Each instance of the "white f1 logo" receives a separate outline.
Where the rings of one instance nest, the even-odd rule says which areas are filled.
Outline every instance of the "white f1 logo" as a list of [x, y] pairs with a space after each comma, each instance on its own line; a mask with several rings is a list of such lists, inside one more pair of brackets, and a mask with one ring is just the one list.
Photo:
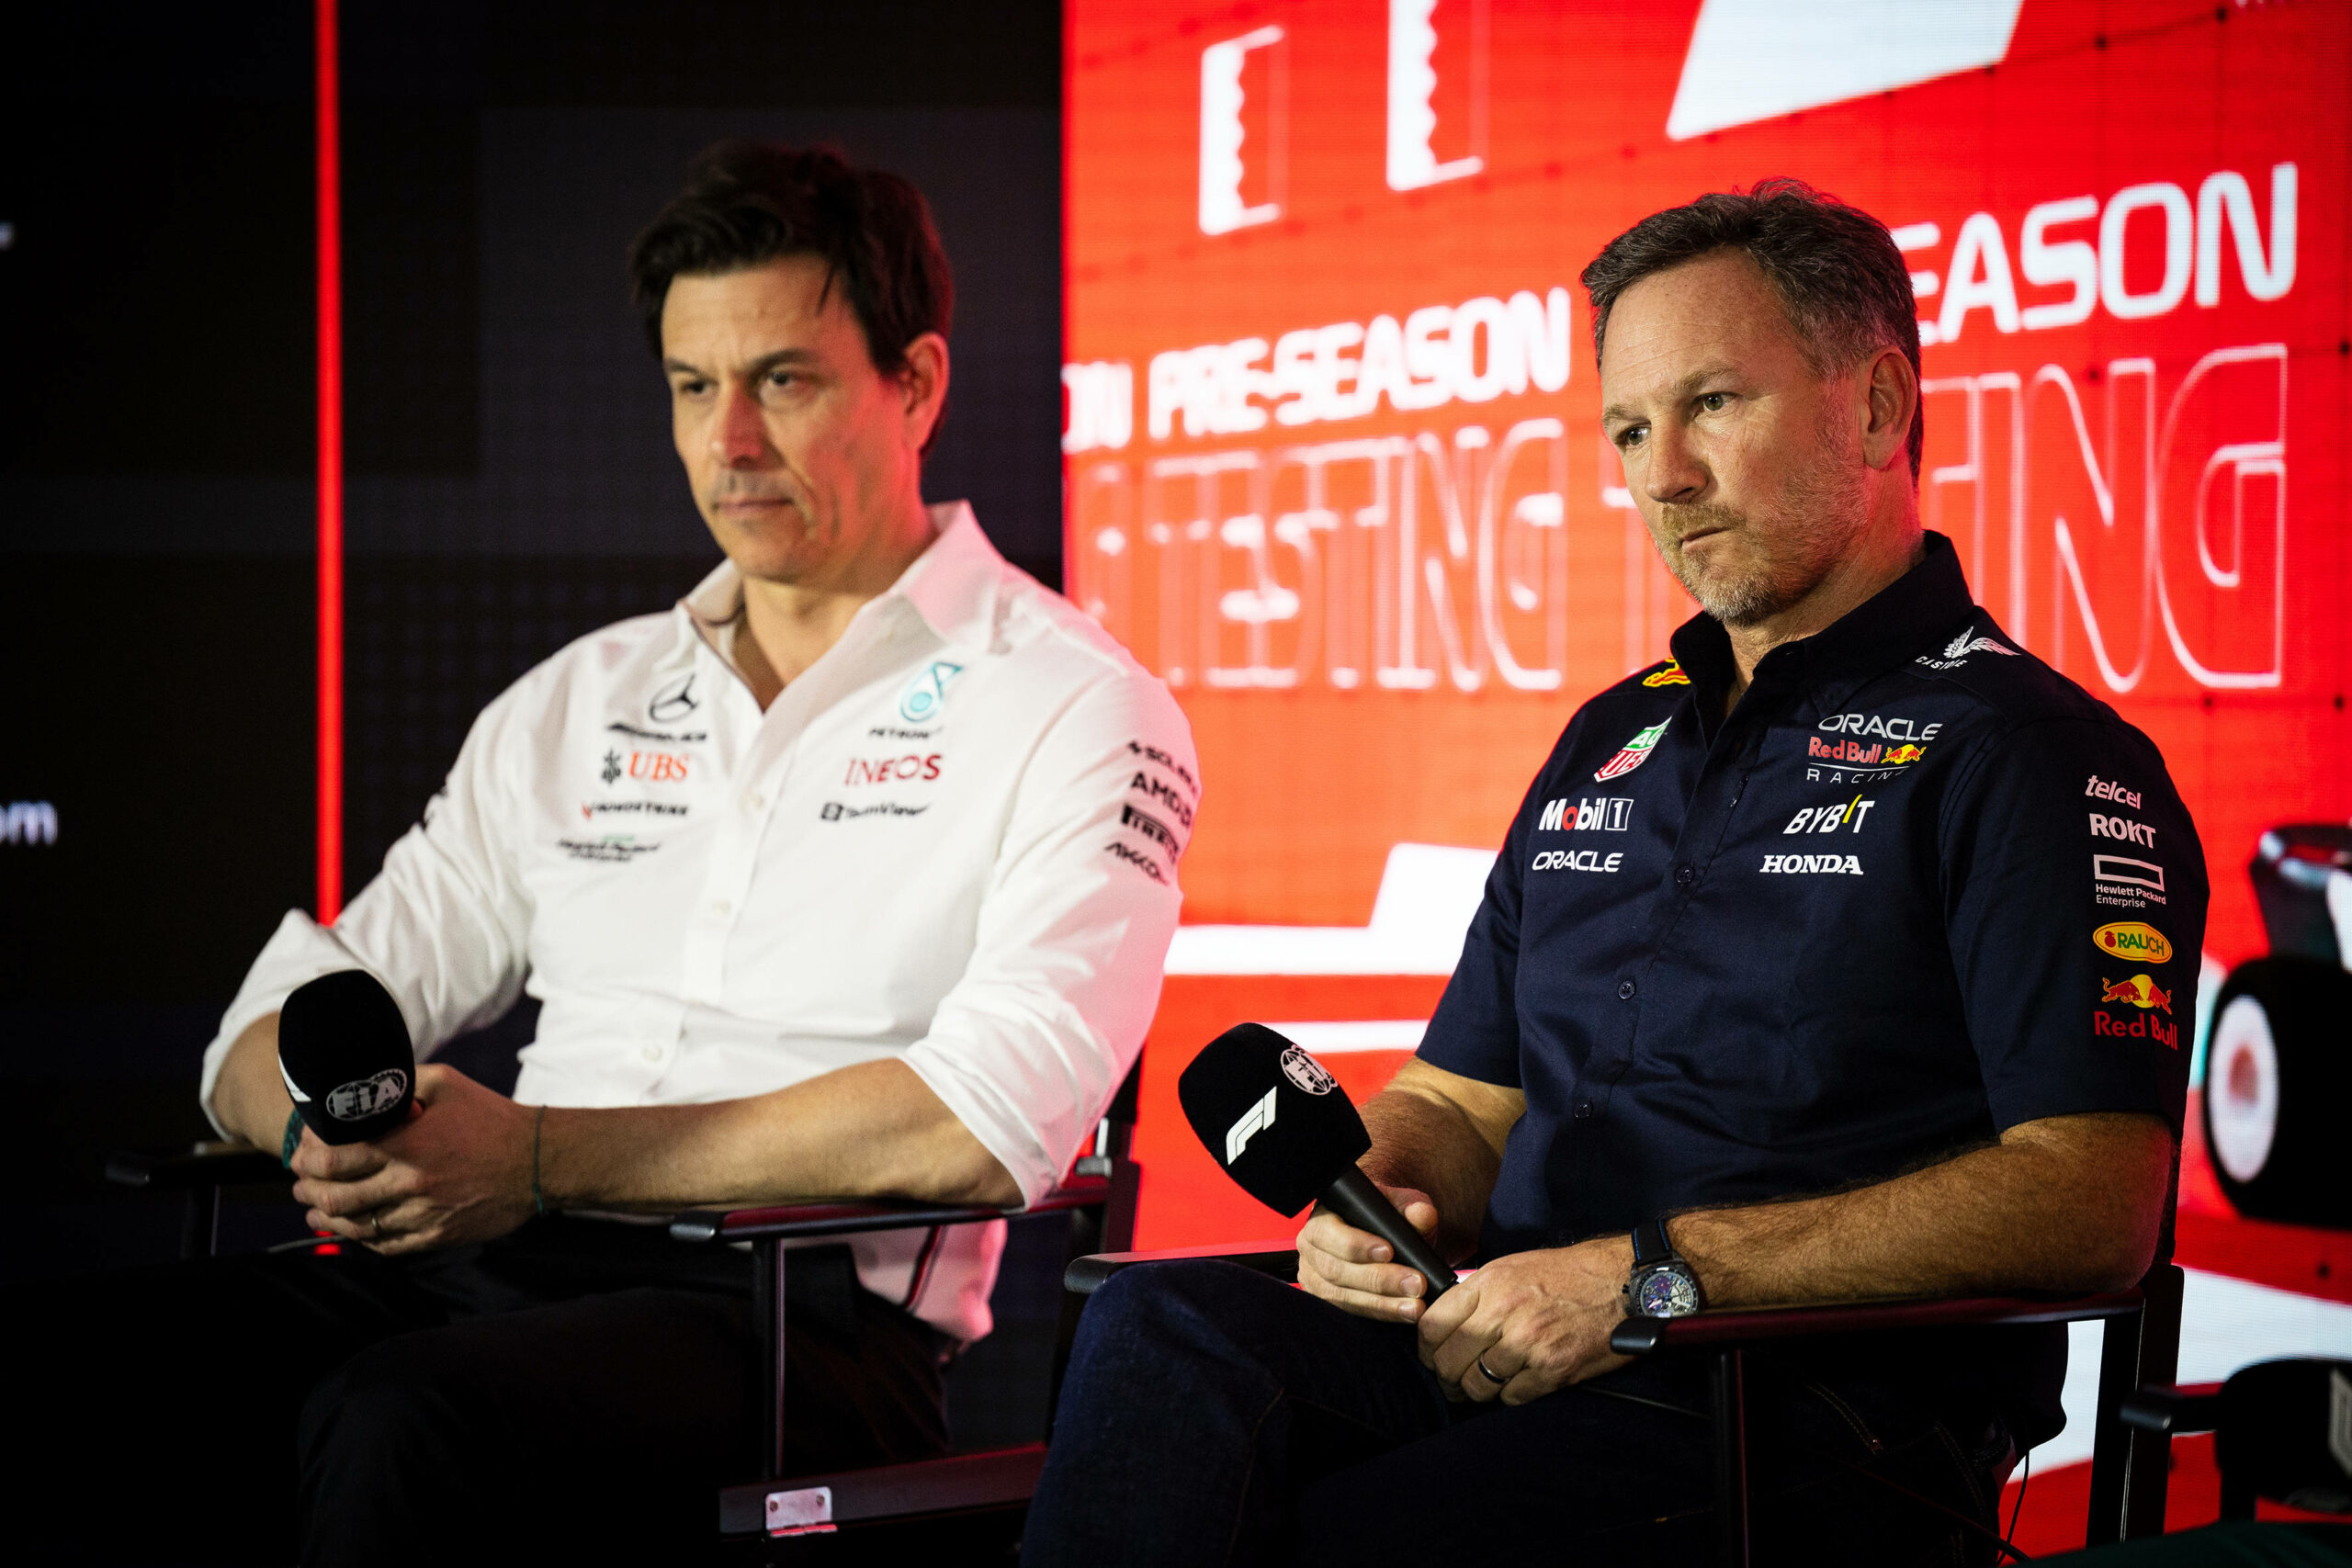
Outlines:
[[1271, 1126], [1275, 1120], [1278, 1089], [1270, 1089], [1262, 1099], [1250, 1106], [1226, 1134], [1226, 1162], [1229, 1168], [1240, 1156], [1253, 1134]]

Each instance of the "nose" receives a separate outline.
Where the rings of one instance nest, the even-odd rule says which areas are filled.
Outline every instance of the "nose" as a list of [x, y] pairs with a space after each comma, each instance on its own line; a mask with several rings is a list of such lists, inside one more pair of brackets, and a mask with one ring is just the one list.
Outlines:
[[746, 388], [730, 382], [722, 389], [717, 415], [711, 426], [712, 454], [729, 468], [758, 466], [766, 457], [769, 444], [759, 405]]
[[1711, 483], [1711, 474], [1684, 430], [1678, 428], [1655, 428], [1640, 457], [1640, 483], [1645, 494], [1656, 503], [1688, 504], [1700, 501]]

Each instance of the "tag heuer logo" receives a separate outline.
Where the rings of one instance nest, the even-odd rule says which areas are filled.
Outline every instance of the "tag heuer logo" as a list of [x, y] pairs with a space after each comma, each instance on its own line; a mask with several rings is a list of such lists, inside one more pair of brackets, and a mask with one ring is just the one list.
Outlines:
[[1634, 771], [1645, 762], [1668, 727], [1666, 721], [1638, 732], [1594, 774], [1596, 782], [1605, 782]]

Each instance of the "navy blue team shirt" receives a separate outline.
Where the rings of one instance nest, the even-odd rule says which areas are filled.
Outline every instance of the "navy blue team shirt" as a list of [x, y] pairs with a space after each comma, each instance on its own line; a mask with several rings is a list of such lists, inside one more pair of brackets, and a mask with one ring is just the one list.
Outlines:
[[[1949, 540], [1930, 531], [1914, 570], [1820, 634], [1772, 649], [1730, 716], [1721, 716], [1736, 668], [1724, 629], [1703, 615], [1674, 634], [1673, 661], [1622, 681], [1577, 710], [1521, 807], [1419, 1055], [1439, 1068], [1526, 1093], [1482, 1226], [1481, 1258], [1566, 1244], [1690, 1209], [1755, 1203], [1883, 1180], [2039, 1119], [2086, 1112], [2148, 1112], [2180, 1132], [2208, 896], [2201, 846], [2154, 744], [2105, 705], [2015, 644], [1972, 599]], [[2056, 1431], [2061, 1328], [1968, 1338], [2022, 1445]]]

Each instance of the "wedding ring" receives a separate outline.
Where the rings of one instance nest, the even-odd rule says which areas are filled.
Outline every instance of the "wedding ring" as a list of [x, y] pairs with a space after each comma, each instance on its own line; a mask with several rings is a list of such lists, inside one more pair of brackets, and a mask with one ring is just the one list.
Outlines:
[[1498, 1373], [1487, 1366], [1482, 1356], [1476, 1360], [1476, 1370], [1494, 1384], [1499, 1387], [1505, 1384], [1510, 1381], [1508, 1377]]

